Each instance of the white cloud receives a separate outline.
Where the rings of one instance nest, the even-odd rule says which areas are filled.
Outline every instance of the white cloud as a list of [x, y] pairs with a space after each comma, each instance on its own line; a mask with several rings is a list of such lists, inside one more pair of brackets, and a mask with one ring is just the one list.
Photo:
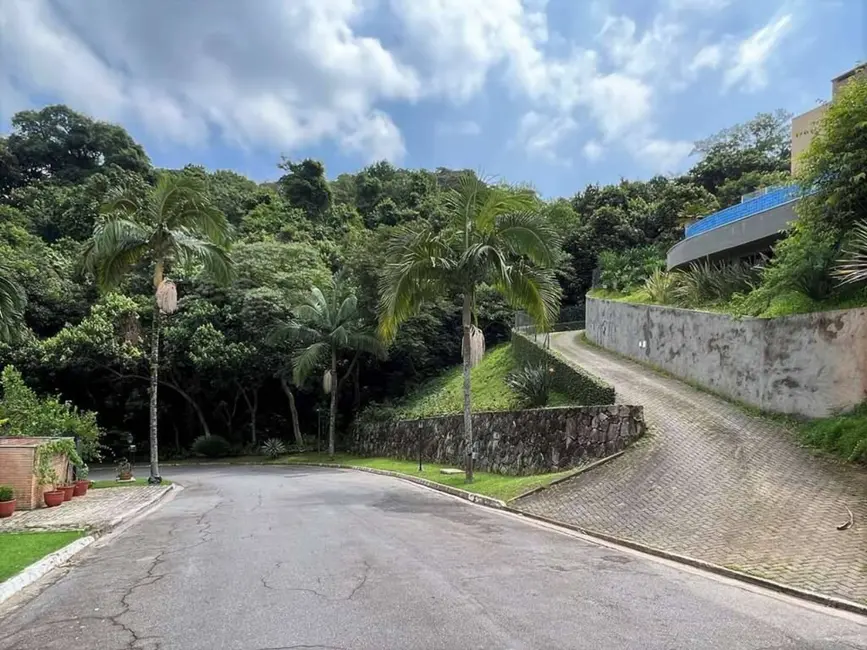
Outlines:
[[666, 73], [667, 64], [679, 54], [681, 37], [685, 31], [685, 26], [672, 20], [669, 16], [658, 15], [653, 21], [650, 27], [639, 37], [635, 21], [625, 16], [608, 16], [597, 38], [620, 71], [637, 76]]
[[515, 142], [521, 145], [530, 157], [544, 160], [551, 163], [562, 164], [570, 164], [570, 159], [559, 155], [557, 150], [564, 140], [578, 128], [577, 122], [569, 116], [562, 115], [558, 116], [545, 115], [534, 111], [529, 111], [521, 118]]
[[636, 159], [645, 167], [655, 173], [667, 174], [679, 171], [694, 148], [694, 143], [680, 140], [669, 140], [647, 136], [640, 136], [628, 144]]
[[110, 0], [48, 1], [44, 0], [4, 0], [0, 22], [0, 87], [10, 84], [12, 79], [27, 79], [30, 94], [53, 95], [79, 109], [108, 120], [136, 119], [154, 132], [176, 142], [199, 146], [216, 130], [226, 139], [244, 147], [266, 144], [290, 151], [329, 138], [369, 160], [384, 156], [397, 161], [404, 152], [403, 138], [390, 118], [375, 107], [382, 100], [414, 101], [423, 94], [417, 72], [401, 62], [377, 40], [357, 35], [352, 28], [367, 3], [362, 0], [294, 0], [290, 4], [276, 0], [257, 1], [254, 12], [231, 0], [215, 0], [204, 13], [194, 0], [151, 0], [145, 3], [121, 3]]
[[791, 29], [793, 21], [791, 14], [782, 14], [754, 33], [740, 43], [735, 51], [732, 64], [726, 71], [723, 78], [723, 89], [728, 89], [741, 83], [746, 91], [751, 91], [759, 90], [767, 85], [767, 67], [769, 59]]
[[686, 11], [713, 12], [722, 10], [731, 4], [732, 0], [666, 0], [666, 7], [675, 12]]
[[721, 65], [723, 57], [723, 47], [719, 44], [713, 44], [702, 47], [694, 56], [688, 68], [690, 72], [695, 73], [705, 69], [716, 69]]
[[604, 149], [601, 144], [594, 140], [590, 140], [583, 146], [582, 150], [586, 158], [591, 161], [596, 161], [600, 159], [604, 153]]

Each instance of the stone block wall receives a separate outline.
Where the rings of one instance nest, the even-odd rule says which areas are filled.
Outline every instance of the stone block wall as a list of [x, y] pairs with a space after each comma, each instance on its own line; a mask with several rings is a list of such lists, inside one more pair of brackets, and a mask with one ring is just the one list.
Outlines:
[[[603, 406], [563, 407], [494, 412], [482, 412], [473, 414], [473, 429], [477, 453], [475, 466], [478, 470], [511, 475], [525, 475], [563, 470], [622, 450], [646, 431], [642, 406], [610, 405]], [[467, 451], [462, 414], [424, 419], [362, 424], [355, 427], [351, 452], [367, 456], [382, 456], [407, 460], [418, 460], [420, 447], [423, 461], [463, 467]]]
[[811, 417], [823, 417], [852, 408], [867, 398], [867, 309], [838, 310], [767, 319], [753, 318], [738, 319], [728, 315], [662, 306], [633, 304], [587, 297], [586, 334], [589, 340], [602, 347], [654, 366], [719, 393], [765, 410]]

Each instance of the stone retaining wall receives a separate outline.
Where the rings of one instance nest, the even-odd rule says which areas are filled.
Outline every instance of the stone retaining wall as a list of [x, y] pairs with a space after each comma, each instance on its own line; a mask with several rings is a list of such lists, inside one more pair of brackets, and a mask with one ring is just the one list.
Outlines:
[[[476, 466], [477, 470], [513, 475], [525, 475], [563, 470], [619, 451], [646, 432], [642, 406], [611, 405], [606, 406], [562, 407], [496, 412], [482, 412], [473, 414], [473, 429], [477, 452]], [[420, 447], [423, 461], [463, 467], [466, 451], [462, 414], [440, 417], [394, 422], [368, 423], [357, 426], [353, 434], [352, 453], [368, 456], [382, 456], [407, 460], [418, 460]]]
[[586, 335], [590, 341], [605, 348], [647, 363], [722, 394], [765, 410], [811, 417], [825, 417], [837, 411], [850, 409], [867, 398], [867, 309], [838, 310], [768, 319], [750, 318], [737, 319], [728, 315], [662, 306], [633, 304], [587, 297], [586, 306]]

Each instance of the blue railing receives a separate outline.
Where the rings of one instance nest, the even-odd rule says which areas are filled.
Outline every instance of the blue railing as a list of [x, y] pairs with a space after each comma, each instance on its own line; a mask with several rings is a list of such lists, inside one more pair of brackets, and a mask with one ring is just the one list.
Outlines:
[[756, 214], [798, 199], [803, 193], [797, 185], [788, 185], [770, 191], [756, 198], [748, 200], [707, 216], [686, 227], [684, 237], [688, 238]]

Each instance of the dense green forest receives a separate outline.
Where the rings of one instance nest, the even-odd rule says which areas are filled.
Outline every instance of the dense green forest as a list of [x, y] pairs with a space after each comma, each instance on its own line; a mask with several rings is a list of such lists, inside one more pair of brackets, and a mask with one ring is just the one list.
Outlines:
[[[294, 307], [310, 299], [311, 286], [326, 287], [336, 275], [345, 294], [355, 295], [353, 323], [372, 332], [376, 328], [380, 281], [388, 265], [389, 243], [406, 224], [428, 224], [434, 231], [443, 220], [445, 193], [461, 182], [465, 170], [398, 168], [384, 161], [330, 180], [321, 161], [283, 159], [276, 182], [257, 183], [228, 169], [211, 172], [194, 164], [175, 171], [155, 168], [142, 147], [120, 126], [95, 121], [62, 105], [15, 114], [9, 134], [0, 138], [0, 242], [3, 279], [14, 282], [26, 295], [22, 327], [0, 350], [0, 364], [13, 365], [36, 394], [58, 395], [80, 409], [97, 412], [107, 448], [121, 451], [130, 433], [143, 451], [147, 445], [150, 332], [157, 317], [161, 322], [159, 423], [162, 456], [185, 455], [194, 439], [203, 434], [220, 434], [239, 450], [272, 436], [293, 440], [292, 409], [305, 437], [317, 434], [317, 408], [327, 418], [328, 403], [318, 375], [291, 372], [298, 342], [269, 334], [292, 319]], [[549, 200], [533, 195], [533, 210], [563, 238], [555, 264], [562, 319], [578, 321], [602, 251], [653, 250], [657, 261], [682, 236], [687, 221], [737, 202], [743, 193], [789, 180], [789, 115], [779, 112], [764, 114], [696, 143], [696, 164], [684, 175], [577, 188], [573, 196]], [[335, 379], [338, 435], [366, 403], [395, 401], [413, 387], [461, 361], [461, 298], [433, 297], [396, 332], [386, 351], [339, 352]], [[201, 271], [219, 269], [222, 257], [210, 258], [212, 241], [195, 241], [188, 226], [178, 227], [174, 241], [184, 250], [168, 274], [177, 287], [177, 309], [160, 317], [153, 305], [155, 268], [147, 259], [131, 255], [163, 235], [106, 226], [103, 205], [139, 210], [178, 199], [177, 179], [183, 187], [204, 188], [205, 202], [197, 207], [226, 228], [204, 230], [218, 238], [234, 268], [231, 278]], [[483, 285], [473, 298], [477, 323], [490, 347], [507, 338], [514, 311], [496, 291]], [[91, 252], [108, 241], [118, 247], [114, 262], [133, 266], [130, 273], [113, 277], [87, 263]]]

